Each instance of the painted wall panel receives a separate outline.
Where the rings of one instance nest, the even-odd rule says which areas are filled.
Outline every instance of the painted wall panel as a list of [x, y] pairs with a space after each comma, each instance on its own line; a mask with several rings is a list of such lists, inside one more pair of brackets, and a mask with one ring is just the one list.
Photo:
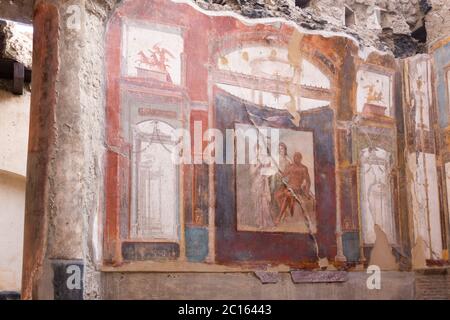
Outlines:
[[428, 259], [441, 259], [442, 255], [441, 223], [440, 218], [439, 196], [436, 163], [436, 157], [434, 154], [418, 153], [411, 153], [408, 157], [408, 165], [411, 178], [409, 187], [411, 192], [412, 202], [414, 230], [414, 239], [417, 243], [419, 237], [425, 242], [427, 247], [425, 254]]
[[436, 86], [436, 94], [437, 108], [439, 115], [438, 121], [441, 128], [444, 128], [449, 125], [450, 97], [448, 91], [449, 86], [448, 81], [447, 75], [450, 64], [450, 43], [446, 43], [441, 47], [436, 50], [433, 54], [435, 76]]

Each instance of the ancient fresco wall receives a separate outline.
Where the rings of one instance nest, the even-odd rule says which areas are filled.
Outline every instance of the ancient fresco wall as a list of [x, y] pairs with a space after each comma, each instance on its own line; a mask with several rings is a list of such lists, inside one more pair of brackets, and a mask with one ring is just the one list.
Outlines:
[[447, 131], [448, 125], [448, 91], [447, 68], [450, 61], [448, 54], [448, 41], [443, 40], [430, 48], [431, 54], [427, 55], [419, 55], [404, 62], [405, 104], [405, 122], [407, 165], [408, 194], [413, 246], [413, 266], [424, 266], [426, 261], [440, 261], [448, 259], [448, 203], [447, 199], [448, 137]]
[[432, 97], [431, 58], [427, 55], [420, 55], [405, 62], [407, 72], [406, 83], [407, 101], [406, 124], [408, 135], [407, 160], [408, 164], [407, 171], [409, 184], [410, 210], [413, 223], [413, 237], [414, 245], [422, 244], [427, 249], [423, 253], [427, 259], [434, 259], [438, 260], [442, 258], [442, 243], [438, 172], [435, 142], [435, 134], [432, 124], [434, 105]]
[[[269, 11], [253, 0], [253, 8], [245, 3], [239, 10], [250, 17], [281, 15], [311, 29], [305, 30], [279, 19], [251, 20], [221, 12], [202, 12], [180, 0], [175, 2], [146, 0], [108, 1], [41, 1], [37, 3], [34, 20], [36, 35], [33, 87], [29, 172], [24, 264], [23, 298], [62, 297], [57, 291], [65, 287], [65, 268], [74, 263], [82, 269], [84, 297], [98, 299], [102, 285], [104, 297], [288, 297], [412, 297], [412, 273], [394, 273], [381, 293], [365, 289], [366, 272], [352, 274], [347, 285], [294, 285], [289, 274], [282, 274], [278, 286], [264, 286], [252, 275], [255, 269], [291, 270], [300, 268], [335, 267], [357, 270], [379, 258], [382, 237], [381, 256], [395, 253], [393, 266], [409, 270], [411, 250], [424, 258], [421, 266], [445, 263], [447, 214], [445, 165], [448, 161], [447, 116], [439, 113], [449, 100], [442, 100], [443, 77], [438, 75], [448, 64], [444, 41], [433, 47], [430, 113], [416, 112], [410, 101], [410, 73], [404, 62], [377, 51], [359, 49], [371, 44], [387, 51], [373, 31], [335, 25], [299, 10], [287, 10], [285, 5]], [[314, 222], [309, 228], [304, 221], [296, 232], [238, 229], [237, 218], [236, 166], [225, 164], [213, 166], [203, 161], [203, 152], [217, 132], [210, 132], [201, 144], [191, 143], [192, 164], [179, 166], [175, 173], [165, 150], [180, 139], [167, 132], [184, 128], [201, 137], [208, 127], [236, 128], [236, 118], [246, 125], [273, 127], [299, 138], [312, 131], [313, 157], [302, 144], [286, 147], [289, 158], [299, 149], [305, 159], [282, 175], [301, 182], [298, 192], [309, 191], [315, 196]], [[443, 260], [425, 260], [426, 245], [415, 245], [411, 179], [415, 174], [424, 193], [439, 193], [439, 203], [431, 211], [440, 213]], [[283, 193], [269, 184], [270, 193], [254, 192], [275, 206], [275, 211], [260, 211], [258, 217], [277, 218], [282, 210], [281, 222], [299, 220], [299, 205], [292, 193]], [[387, 35], [386, 39], [403, 54], [415, 54], [417, 47], [409, 45], [408, 38]], [[68, 5], [78, 5], [84, 18], [80, 30], [67, 23]], [[157, 169], [177, 181], [161, 193], [162, 178]], [[265, 186], [277, 177], [252, 175]], [[415, 124], [429, 115], [429, 130]], [[437, 177], [437, 187], [428, 185], [422, 177]], [[375, 12], [362, 5], [363, 18]], [[234, 159], [235, 153], [225, 151], [222, 156]], [[339, 21], [346, 9], [336, 10]], [[393, 289], [408, 286], [407, 293]], [[123, 275], [120, 271], [142, 271]], [[227, 289], [217, 291], [218, 283]], [[334, 33], [318, 32], [320, 28]], [[382, 187], [392, 190], [390, 196]], [[166, 271], [150, 274], [146, 271]]]
[[[310, 34], [288, 23], [272, 20], [249, 22], [226, 14], [206, 12], [187, 2], [138, 0], [125, 2], [118, 7], [109, 24], [107, 34], [107, 108], [106, 213], [104, 237], [104, 260], [106, 264], [125, 265], [141, 262], [150, 271], [164, 270], [169, 266], [174, 270], [247, 270], [257, 266], [316, 268], [332, 265], [353, 267], [367, 265], [373, 253], [380, 251], [379, 242], [386, 242], [386, 256], [394, 255], [395, 268], [409, 268], [411, 249], [421, 238], [428, 251], [423, 253], [429, 261], [444, 259], [441, 183], [440, 157], [435, 147], [433, 125], [436, 120], [431, 57], [421, 56], [404, 62], [373, 51], [361, 51], [351, 38], [328, 34]], [[250, 160], [252, 153], [255, 161], [241, 163], [239, 159]], [[237, 132], [245, 132], [244, 139]]]
[[443, 252], [444, 258], [448, 258], [448, 247], [450, 244], [450, 240], [449, 236], [450, 232], [449, 224], [450, 218], [449, 210], [450, 206], [447, 200], [450, 193], [449, 188], [450, 184], [448, 180], [450, 169], [449, 170], [450, 157], [449, 152], [450, 148], [449, 129], [450, 92], [450, 39], [447, 38], [440, 41], [432, 48], [434, 88], [434, 102], [436, 106], [436, 114], [438, 126], [436, 126], [438, 163], [438, 177], [441, 188], [441, 217], [443, 238]]

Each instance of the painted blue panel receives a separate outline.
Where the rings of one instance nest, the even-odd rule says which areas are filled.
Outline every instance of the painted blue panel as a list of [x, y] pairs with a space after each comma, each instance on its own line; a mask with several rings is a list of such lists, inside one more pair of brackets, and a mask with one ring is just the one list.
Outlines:
[[449, 125], [448, 121], [449, 113], [449, 104], [447, 90], [446, 78], [445, 71], [445, 67], [450, 64], [450, 42], [444, 46], [436, 50], [434, 54], [434, 60], [436, 75], [437, 106], [439, 117], [439, 124], [441, 128], [443, 128]]
[[359, 244], [359, 236], [358, 232], [346, 232], [348, 233], [344, 233], [342, 237], [344, 254], [346, 257], [348, 262], [355, 262], [359, 261], [359, 249], [360, 251]]
[[200, 227], [188, 226], [185, 233], [186, 243], [186, 256], [189, 262], [204, 262], [208, 254], [208, 229], [204, 227]]

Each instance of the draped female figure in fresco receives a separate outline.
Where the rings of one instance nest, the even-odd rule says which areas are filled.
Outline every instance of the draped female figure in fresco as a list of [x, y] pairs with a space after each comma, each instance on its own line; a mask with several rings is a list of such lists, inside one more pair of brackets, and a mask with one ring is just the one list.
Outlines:
[[[282, 180], [282, 176], [287, 167], [292, 164], [292, 161], [289, 156], [288, 153], [287, 145], [283, 142], [282, 141], [279, 145], [279, 154], [278, 169], [276, 173], [271, 177], [271, 194], [275, 194], [279, 189], [284, 187], [284, 184]], [[276, 205], [276, 202], [273, 203]]]
[[273, 165], [269, 155], [259, 152], [259, 147], [257, 147], [257, 158], [256, 164], [250, 166], [250, 174], [252, 178], [252, 182], [251, 185], [254, 196], [255, 220], [258, 228], [268, 228], [275, 227], [271, 213], [271, 204], [272, 198], [269, 180], [271, 175], [273, 175]]

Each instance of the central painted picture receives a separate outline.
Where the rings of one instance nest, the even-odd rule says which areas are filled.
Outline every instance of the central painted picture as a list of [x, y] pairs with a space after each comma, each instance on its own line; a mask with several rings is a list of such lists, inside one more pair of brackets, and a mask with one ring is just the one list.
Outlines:
[[[316, 223], [314, 175], [314, 163], [313, 132], [299, 131], [288, 129], [279, 129], [278, 157], [272, 157], [270, 152], [262, 152], [261, 143], [254, 147], [257, 155], [256, 160], [246, 164], [236, 164], [237, 225], [237, 231], [300, 233], [316, 233]], [[245, 131], [256, 127], [243, 124], [236, 124], [236, 131], [240, 130]]]

